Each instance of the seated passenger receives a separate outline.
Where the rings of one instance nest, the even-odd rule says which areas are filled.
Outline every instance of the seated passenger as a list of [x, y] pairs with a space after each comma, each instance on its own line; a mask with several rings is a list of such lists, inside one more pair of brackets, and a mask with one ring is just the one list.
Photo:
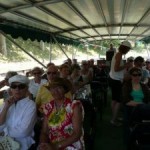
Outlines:
[[123, 98], [124, 104], [124, 134], [125, 142], [128, 142], [129, 136], [130, 134], [129, 125], [131, 121], [131, 117], [136, 107], [142, 104], [147, 104], [149, 101], [149, 92], [150, 92], [147, 85], [143, 84], [141, 81], [142, 70], [139, 68], [133, 67], [129, 72], [131, 76], [131, 79], [125, 82], [124, 83], [122, 89]]
[[123, 97], [124, 103], [128, 106], [137, 106], [138, 104], [147, 103], [148, 103], [149, 99], [149, 91], [147, 86], [142, 83], [141, 84], [141, 80], [142, 70], [140, 68], [132, 67], [134, 68], [130, 69], [131, 80], [128, 80], [130, 81], [124, 83], [123, 86]]
[[73, 93], [75, 93], [78, 89], [84, 85], [83, 83], [83, 79], [81, 75], [80, 76], [80, 71], [81, 69], [79, 65], [78, 64], [74, 64], [72, 67], [71, 79], [73, 87]]
[[76, 100], [72, 101], [71, 99], [65, 97], [65, 92], [66, 94], [70, 90], [70, 86], [68, 86], [66, 79], [60, 78], [55, 78], [49, 85], [49, 89], [53, 97], [53, 100], [48, 103], [44, 105], [44, 112], [45, 116], [41, 133], [39, 149], [42, 150], [54, 150], [59, 149], [63, 150], [67, 149], [82, 150], [84, 149], [82, 137], [82, 128], [83, 114], [83, 110], [81, 102]]
[[83, 59], [81, 66], [81, 75], [83, 79], [83, 83], [86, 84], [92, 81], [93, 77], [92, 71], [89, 69], [88, 62], [84, 60]]
[[[47, 69], [47, 74], [48, 82], [40, 87], [40, 88], [37, 94], [36, 99], [37, 109], [41, 112], [39, 113], [43, 113], [43, 111], [42, 106], [48, 102], [52, 100], [53, 96], [52, 98], [52, 95], [47, 88], [48, 85], [57, 77], [58, 77], [59, 73], [58, 75], [58, 68], [54, 65], [50, 65]], [[70, 92], [69, 92], [65, 94], [67, 95], [66, 96], [69, 98], [73, 97], [72, 96]]]
[[29, 85], [29, 91], [32, 95], [34, 101], [35, 100], [37, 93], [41, 85], [45, 84], [47, 81], [46, 79], [42, 79], [42, 75], [43, 71], [42, 69], [38, 67], [34, 67], [31, 72], [31, 74], [32, 74], [34, 78], [30, 80]]
[[144, 63], [144, 58], [140, 56], [139, 56], [135, 58], [134, 61], [134, 66], [140, 68], [142, 72], [141, 80], [144, 84], [148, 84], [149, 76], [149, 71], [145, 68], [143, 67]]
[[[0, 88], [3, 88], [5, 86], [9, 86], [8, 80], [10, 79], [8, 78], [14, 77], [12, 76], [17, 75], [17, 72], [13, 71], [8, 71], [6, 74], [6, 75], [5, 79], [0, 82]], [[8, 89], [2, 90], [0, 92], [0, 98], [3, 98], [4, 102], [11, 94], [11, 92], [10, 88], [6, 88]]]
[[7, 99], [4, 103], [0, 110], [0, 132], [4, 132], [4, 135], [11, 137], [20, 144], [21, 147], [20, 150], [28, 150], [34, 142], [33, 138], [34, 134], [34, 133], [33, 129], [36, 121], [36, 106], [34, 102], [27, 97], [26, 98], [26, 94], [28, 91], [28, 85], [29, 81], [27, 77], [20, 75], [15, 75], [9, 79], [9, 84], [11, 89], [12, 95], [12, 96]]

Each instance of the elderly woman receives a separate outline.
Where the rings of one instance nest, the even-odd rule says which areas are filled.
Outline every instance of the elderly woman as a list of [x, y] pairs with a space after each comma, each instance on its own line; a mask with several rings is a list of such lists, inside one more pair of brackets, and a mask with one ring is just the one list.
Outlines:
[[26, 98], [26, 94], [28, 90], [28, 85], [29, 81], [27, 77], [20, 75], [15, 75], [9, 79], [9, 84], [11, 89], [12, 95], [12, 96], [7, 99], [0, 110], [0, 131], [5, 133], [3, 134], [6, 135], [12, 138], [20, 144], [20, 150], [28, 150], [34, 142], [33, 138], [32, 138], [34, 133], [33, 132], [34, 125], [36, 120], [36, 106], [34, 102], [27, 97]]
[[45, 84], [47, 81], [46, 79], [42, 79], [43, 70], [42, 69], [38, 67], [34, 67], [31, 72], [31, 74], [32, 74], [34, 78], [30, 80], [29, 85], [29, 91], [32, 95], [33, 100], [37, 99], [36, 98], [36, 96], [41, 85]]
[[65, 93], [68, 92], [70, 87], [67, 79], [57, 78], [56, 78], [48, 87], [54, 99], [48, 103], [44, 105], [44, 110], [45, 116], [41, 133], [39, 149], [42, 150], [56, 150], [61, 149], [61, 150], [69, 148], [73, 150], [73, 149], [80, 150], [84, 149], [83, 145], [82, 136], [82, 131], [83, 111], [82, 106], [80, 102], [81, 101], [73, 101], [70, 99], [65, 97]]

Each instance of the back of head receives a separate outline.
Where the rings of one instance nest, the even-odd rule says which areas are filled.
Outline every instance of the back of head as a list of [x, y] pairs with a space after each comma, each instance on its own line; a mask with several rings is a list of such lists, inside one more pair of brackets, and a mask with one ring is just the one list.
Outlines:
[[132, 57], [128, 57], [127, 59], [127, 62], [134, 62], [134, 57], [130, 56]]
[[137, 73], [141, 74], [142, 72], [142, 70], [141, 69], [137, 67], [132, 67], [134, 68], [131, 68], [129, 72], [131, 76], [133, 73]]
[[67, 64], [62, 64], [59, 69], [60, 69], [60, 72], [63, 68], [67, 68], [70, 69], [69, 65]]
[[143, 63], [144, 62], [144, 58], [140, 56], [139, 56], [134, 59], [134, 63], [140, 62]]

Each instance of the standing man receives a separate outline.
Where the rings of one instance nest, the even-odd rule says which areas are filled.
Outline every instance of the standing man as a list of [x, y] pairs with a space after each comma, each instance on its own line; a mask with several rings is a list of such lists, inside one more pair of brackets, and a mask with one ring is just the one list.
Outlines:
[[110, 48], [106, 51], [106, 60], [108, 64], [110, 70], [111, 60], [112, 62], [112, 56], [113, 58], [115, 51], [116, 53], [116, 50], [113, 46], [113, 44], [110, 44]]
[[128, 53], [131, 48], [131, 43], [128, 41], [123, 41], [119, 47], [117, 53], [115, 53], [112, 59], [110, 71], [109, 76], [110, 74], [110, 86], [112, 94], [112, 101], [111, 105], [112, 111], [112, 117], [110, 123], [115, 126], [119, 126], [120, 125], [117, 121], [118, 114], [121, 102], [122, 85], [123, 77], [124, 77], [124, 73], [127, 67], [127, 65], [123, 63], [123, 58], [121, 57], [127, 53]]

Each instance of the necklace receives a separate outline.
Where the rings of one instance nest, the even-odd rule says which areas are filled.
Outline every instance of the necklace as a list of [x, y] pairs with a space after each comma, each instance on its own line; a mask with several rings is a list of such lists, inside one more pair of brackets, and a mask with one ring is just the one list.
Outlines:
[[59, 105], [55, 102], [54, 104], [55, 108], [55, 115], [60, 115], [64, 107], [64, 99], [63, 102], [61, 105]]
[[55, 124], [57, 124], [61, 121], [63, 117], [61, 116], [64, 116], [65, 111], [63, 110], [65, 110], [64, 107], [64, 100], [63, 103], [60, 105], [58, 105], [55, 101], [54, 104], [54, 113], [51, 119], [53, 119], [51, 121]]

